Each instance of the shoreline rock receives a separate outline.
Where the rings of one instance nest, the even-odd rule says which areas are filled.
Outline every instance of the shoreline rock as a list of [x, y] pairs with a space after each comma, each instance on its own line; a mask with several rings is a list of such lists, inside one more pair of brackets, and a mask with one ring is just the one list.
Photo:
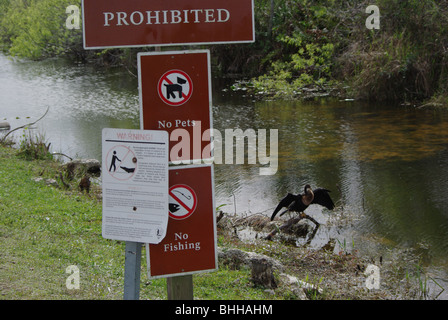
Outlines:
[[285, 273], [286, 268], [280, 261], [276, 259], [263, 254], [235, 249], [225, 249], [218, 247], [218, 256], [220, 263], [229, 266], [230, 269], [236, 269], [247, 268], [251, 270], [251, 280], [254, 285], [261, 285], [274, 294], [276, 289], [282, 288], [290, 291], [300, 300], [308, 300], [307, 292], [313, 292], [316, 294], [322, 294], [323, 290], [310, 283], [300, 280], [296, 277]]
[[8, 122], [4, 121], [0, 121], [0, 130], [10, 130], [11, 128], [10, 124]]
[[93, 159], [74, 159], [64, 164], [63, 167], [66, 170], [69, 177], [81, 176], [87, 173], [97, 177], [101, 175], [101, 164], [99, 160]]

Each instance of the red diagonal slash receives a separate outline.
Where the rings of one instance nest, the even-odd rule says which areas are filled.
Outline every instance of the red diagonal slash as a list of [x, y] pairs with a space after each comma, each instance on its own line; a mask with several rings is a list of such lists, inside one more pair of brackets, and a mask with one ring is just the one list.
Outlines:
[[185, 204], [176, 196], [173, 193], [171, 189], [169, 192], [170, 196], [186, 209], [189, 214], [190, 212], [193, 208], [190, 208]]

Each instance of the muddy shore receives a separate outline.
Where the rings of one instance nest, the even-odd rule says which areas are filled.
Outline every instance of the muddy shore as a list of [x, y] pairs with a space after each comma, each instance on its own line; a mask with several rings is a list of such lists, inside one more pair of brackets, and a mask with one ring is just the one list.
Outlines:
[[[380, 254], [367, 254], [355, 248], [347, 250], [333, 240], [318, 250], [308, 248], [306, 239], [315, 235], [315, 229], [321, 227], [316, 225], [307, 219], [290, 222], [295, 219], [291, 217], [287, 228], [281, 226], [288, 225], [288, 219], [271, 221], [267, 216], [256, 214], [245, 217], [241, 217], [221, 212], [218, 216], [218, 234], [224, 253], [232, 248], [236, 248], [244, 252], [249, 252], [264, 255], [273, 259], [273, 275], [278, 287], [271, 289], [273, 294], [278, 290], [291, 290], [289, 281], [285, 279], [286, 275], [300, 280], [312, 286], [313, 290], [304, 290], [307, 299], [318, 299], [331, 300], [338, 299], [361, 300], [379, 299], [392, 300], [433, 299], [439, 292], [435, 290], [431, 292], [423, 287], [422, 283], [427, 281], [419, 266], [419, 255], [410, 248], [384, 247]], [[228, 265], [233, 268], [245, 267], [238, 258], [220, 253], [221, 257], [220, 262]], [[373, 246], [386, 246], [377, 239], [365, 239], [371, 242]], [[345, 223], [344, 219], [338, 219], [330, 223]], [[297, 239], [302, 239], [305, 245], [298, 244]], [[274, 236], [270, 237], [273, 232]]]

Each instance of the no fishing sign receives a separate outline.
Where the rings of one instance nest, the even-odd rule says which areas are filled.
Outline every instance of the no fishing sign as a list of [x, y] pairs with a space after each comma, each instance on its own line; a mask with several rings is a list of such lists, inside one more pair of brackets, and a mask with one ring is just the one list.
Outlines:
[[196, 193], [192, 188], [187, 185], [183, 184], [178, 184], [170, 187], [169, 192], [169, 216], [176, 220], [181, 220], [187, 218], [193, 214], [197, 206], [197, 197]]
[[169, 171], [169, 220], [167, 232], [165, 238], [158, 244], [147, 244], [147, 253], [148, 276], [152, 278], [176, 276], [216, 270], [217, 266], [216, 225], [213, 178], [213, 167], [209, 165], [198, 165], [196, 166], [183, 166], [171, 167]]

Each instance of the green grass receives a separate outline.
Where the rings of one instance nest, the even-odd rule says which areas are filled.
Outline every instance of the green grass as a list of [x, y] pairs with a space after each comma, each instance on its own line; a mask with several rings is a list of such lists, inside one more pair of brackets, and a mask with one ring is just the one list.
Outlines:
[[[35, 182], [32, 177], [54, 178], [60, 167], [55, 161], [42, 160], [28, 161], [17, 156], [17, 150], [0, 147], [0, 299], [123, 299], [124, 267], [124, 242], [103, 239], [101, 235], [101, 203], [96, 197], [80, 193], [75, 187], [68, 190], [48, 186], [43, 182]], [[274, 297], [264, 292], [264, 288], [254, 288], [251, 283], [249, 270], [229, 270], [224, 266], [216, 272], [193, 275], [195, 299], [270, 299]], [[166, 279], [149, 280], [146, 275], [146, 253], [143, 248], [142, 255], [141, 286], [140, 299], [166, 299]], [[64, 270], [73, 264], [79, 268], [80, 288], [68, 290], [65, 282], [70, 275]]]

